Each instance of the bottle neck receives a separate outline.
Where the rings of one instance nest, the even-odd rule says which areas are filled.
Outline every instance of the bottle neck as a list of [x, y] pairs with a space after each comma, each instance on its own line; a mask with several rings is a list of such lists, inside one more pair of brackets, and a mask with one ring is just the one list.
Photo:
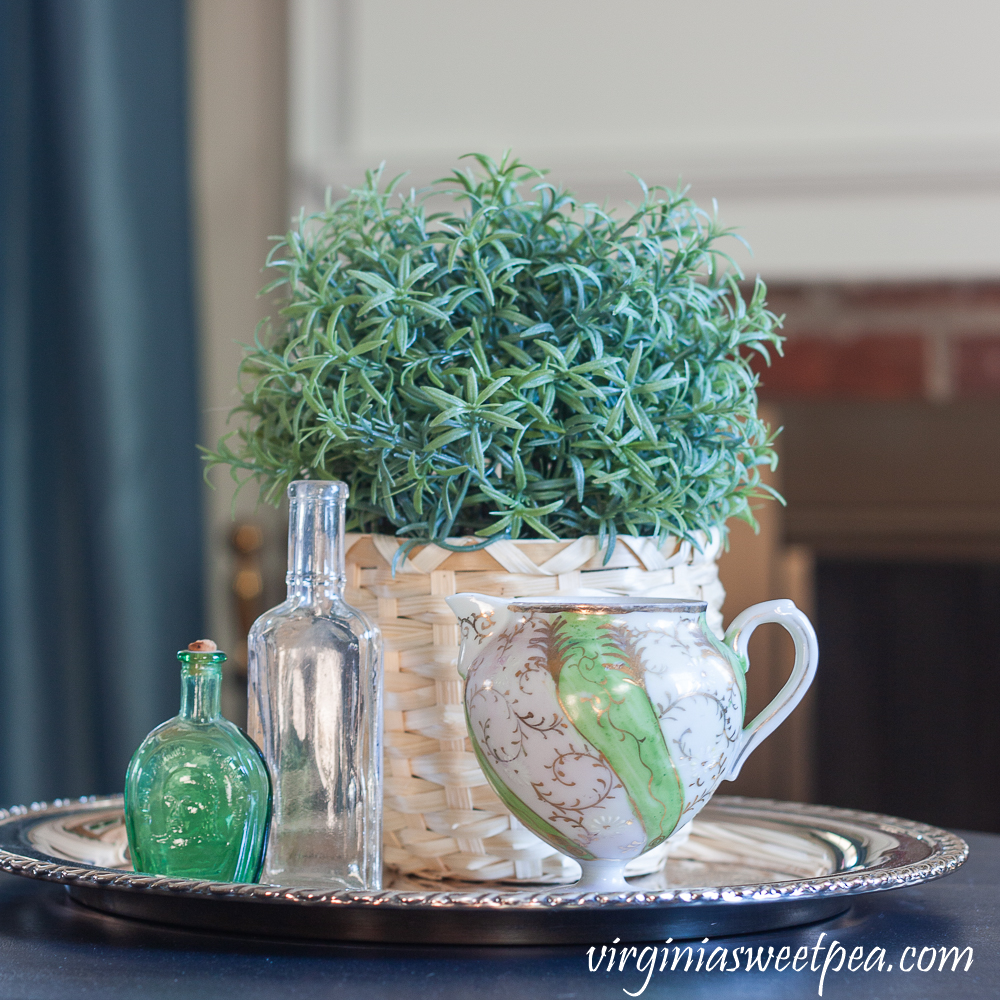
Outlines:
[[342, 598], [345, 581], [343, 542], [345, 515], [346, 487], [339, 483], [311, 483], [305, 484], [315, 488], [311, 492], [298, 496], [290, 493], [288, 551], [288, 572], [286, 578], [289, 599], [304, 603], [322, 602]]
[[182, 663], [180, 717], [192, 721], [208, 722], [218, 718], [221, 713], [221, 694], [222, 672], [221, 665], [227, 657], [222, 652], [206, 653], [196, 653], [182, 650], [178, 655]]

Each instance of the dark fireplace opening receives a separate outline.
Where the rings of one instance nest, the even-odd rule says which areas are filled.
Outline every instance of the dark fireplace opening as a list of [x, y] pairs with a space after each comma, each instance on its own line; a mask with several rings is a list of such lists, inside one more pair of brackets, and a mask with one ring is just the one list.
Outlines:
[[816, 710], [817, 799], [828, 804], [893, 814], [946, 827], [1000, 832], [1000, 565], [990, 564], [853, 560], [821, 557], [816, 564], [816, 623], [821, 651]]

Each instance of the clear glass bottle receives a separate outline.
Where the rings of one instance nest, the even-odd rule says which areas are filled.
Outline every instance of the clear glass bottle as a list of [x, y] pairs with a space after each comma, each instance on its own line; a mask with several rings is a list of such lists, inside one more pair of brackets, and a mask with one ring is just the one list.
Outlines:
[[125, 816], [130, 853], [135, 870], [151, 874], [209, 879], [228, 882], [257, 882], [266, 849], [271, 810], [271, 783], [263, 756], [243, 732], [220, 715], [221, 666], [227, 657], [209, 640], [199, 640], [177, 654], [181, 667], [181, 713], [152, 730], [133, 756], [126, 773]]
[[382, 652], [380, 631], [364, 614], [346, 604], [343, 541], [347, 485], [341, 482], [297, 481], [289, 485], [288, 599], [256, 620], [248, 636], [248, 731], [261, 747], [272, 774], [274, 789], [272, 828], [262, 881], [278, 884], [321, 888], [374, 890], [381, 887], [382, 834]]

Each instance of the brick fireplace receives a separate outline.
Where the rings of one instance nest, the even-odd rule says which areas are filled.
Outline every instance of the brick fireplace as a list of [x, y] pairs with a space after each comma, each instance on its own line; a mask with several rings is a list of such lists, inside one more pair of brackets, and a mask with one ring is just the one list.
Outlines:
[[980, 283], [820, 284], [771, 287], [768, 298], [773, 311], [786, 316], [784, 331], [789, 337], [784, 357], [762, 373], [762, 398], [776, 400], [844, 400], [949, 402], [966, 399], [1000, 398], [1000, 282]]
[[[761, 400], [773, 424], [784, 426], [776, 484], [788, 500], [788, 507], [762, 506], [759, 537], [737, 526], [722, 567], [732, 612], [762, 597], [791, 596], [815, 617], [821, 645], [820, 673], [813, 696], [745, 769], [738, 791], [901, 813], [940, 824], [1000, 830], [1000, 810], [982, 796], [1000, 774], [1000, 741], [984, 707], [1000, 700], [1000, 602], [1000, 282], [775, 285], [767, 296], [775, 313], [785, 314], [786, 354], [761, 370]], [[757, 665], [755, 711], [784, 680], [790, 656], [782, 636], [758, 638]]]

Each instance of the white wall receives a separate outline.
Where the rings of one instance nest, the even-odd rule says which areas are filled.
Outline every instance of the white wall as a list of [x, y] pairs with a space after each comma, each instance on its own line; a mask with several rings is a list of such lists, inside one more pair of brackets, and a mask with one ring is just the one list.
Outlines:
[[[228, 413], [239, 401], [236, 384], [243, 343], [252, 342], [257, 321], [272, 311], [256, 294], [266, 280], [261, 268], [271, 244], [267, 237], [283, 231], [287, 222], [287, 113], [286, 0], [189, 0], [192, 170], [196, 212], [201, 343], [202, 442], [211, 445], [239, 423], [227, 424]], [[205, 548], [206, 616], [209, 633], [234, 661], [246, 658], [245, 643], [238, 633], [232, 586], [234, 561], [229, 540], [236, 519], [258, 522], [266, 529], [268, 565], [281, 563], [277, 578], [284, 574], [283, 518], [270, 507], [256, 505], [257, 491], [251, 484], [234, 503], [234, 483], [221, 467], [211, 474], [214, 489], [206, 492]], [[245, 719], [246, 695], [236, 684], [228, 684], [223, 693], [223, 710], [231, 720]]]
[[693, 196], [707, 207], [717, 197], [722, 222], [738, 225], [755, 249], [747, 268], [771, 279], [992, 276], [1000, 265], [1000, 62], [996, 54], [1000, 7], [994, 0], [824, 0], [716, 0], [715, 4], [650, 0], [291, 0], [291, 155], [297, 200], [316, 201], [325, 186], [356, 182], [364, 168], [385, 159], [394, 173], [411, 167], [415, 184], [442, 174], [471, 149], [497, 154], [508, 145], [524, 160], [552, 168], [552, 178], [595, 200], [622, 202], [635, 191], [628, 169], [652, 183], [691, 183]]

